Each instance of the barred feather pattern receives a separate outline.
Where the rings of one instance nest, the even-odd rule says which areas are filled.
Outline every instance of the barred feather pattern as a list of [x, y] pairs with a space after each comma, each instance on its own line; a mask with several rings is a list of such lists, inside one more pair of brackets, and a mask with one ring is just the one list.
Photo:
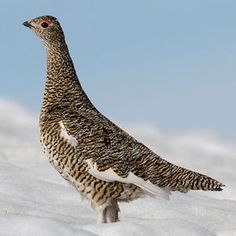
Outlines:
[[[137, 198], [143, 196], [147, 189], [145, 186], [148, 182], [151, 190], [162, 189], [166, 192], [175, 191], [187, 192], [189, 190], [208, 190], [217, 191], [222, 190], [223, 184], [207, 176], [175, 165], [163, 159], [137, 140], [132, 137], [104, 116], [96, 109], [87, 96], [81, 86], [79, 81], [64, 38], [64, 34], [57, 19], [51, 16], [44, 16], [33, 19], [24, 24], [32, 29], [43, 41], [47, 51], [47, 78], [40, 118], [40, 127], [41, 141], [50, 163], [57, 169], [60, 174], [81, 192], [81, 194], [90, 200], [92, 205], [98, 212], [98, 223], [104, 223], [109, 220], [113, 222], [118, 220], [118, 201], [129, 201]], [[42, 22], [47, 22], [49, 29], [42, 29]], [[112, 171], [112, 176], [107, 175], [105, 180], [104, 173], [109, 170]], [[96, 169], [97, 175], [93, 175]], [[87, 165], [90, 160], [91, 166]], [[130, 177], [132, 173], [132, 180]]]

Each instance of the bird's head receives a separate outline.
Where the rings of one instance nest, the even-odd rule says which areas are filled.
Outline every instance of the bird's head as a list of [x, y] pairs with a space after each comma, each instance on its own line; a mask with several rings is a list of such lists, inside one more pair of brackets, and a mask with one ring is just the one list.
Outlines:
[[54, 45], [64, 43], [64, 34], [59, 22], [58, 21], [55, 17], [51, 16], [41, 16], [24, 22], [23, 25], [33, 30], [39, 38], [41, 38], [46, 46]]

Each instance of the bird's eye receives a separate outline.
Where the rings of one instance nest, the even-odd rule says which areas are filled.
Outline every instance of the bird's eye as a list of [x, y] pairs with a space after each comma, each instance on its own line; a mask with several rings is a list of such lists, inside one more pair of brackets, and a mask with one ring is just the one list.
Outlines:
[[48, 27], [48, 23], [46, 22], [44, 22], [40, 25], [44, 28], [47, 28]]

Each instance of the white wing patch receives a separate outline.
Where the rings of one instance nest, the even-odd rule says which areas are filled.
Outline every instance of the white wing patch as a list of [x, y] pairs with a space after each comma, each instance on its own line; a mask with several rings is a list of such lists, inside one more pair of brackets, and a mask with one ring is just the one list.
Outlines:
[[78, 144], [78, 142], [74, 136], [68, 134], [68, 133], [63, 123], [63, 121], [60, 121], [59, 124], [61, 128], [60, 136], [66, 140], [71, 146], [76, 147]]
[[146, 181], [130, 172], [126, 178], [121, 177], [118, 175], [110, 168], [104, 171], [99, 171], [97, 168], [97, 163], [93, 164], [92, 159], [86, 160], [87, 164], [88, 164], [89, 168], [88, 172], [95, 177], [104, 181], [111, 182], [116, 181], [133, 184], [152, 194], [168, 200], [169, 198], [170, 193], [171, 192], [166, 189], [161, 188], [153, 184], [148, 180], [149, 181]]

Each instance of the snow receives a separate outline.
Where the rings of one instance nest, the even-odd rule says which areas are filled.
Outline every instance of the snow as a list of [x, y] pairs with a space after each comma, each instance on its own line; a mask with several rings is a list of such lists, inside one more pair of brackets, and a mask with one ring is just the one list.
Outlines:
[[156, 127], [146, 124], [128, 124], [122, 125], [127, 131], [162, 156], [174, 163], [210, 175], [227, 185], [223, 192], [192, 192], [185, 194], [174, 192], [170, 197], [169, 201], [148, 196], [129, 203], [121, 203], [120, 222], [100, 225], [96, 225], [96, 212], [92, 210], [88, 201], [82, 199], [77, 191], [64, 180], [60, 176], [49, 164], [42, 152], [38, 139], [37, 118], [15, 103], [0, 98], [0, 226], [0, 235], [9, 236], [42, 236], [60, 236], [69, 235], [92, 236], [96, 235], [103, 236], [151, 236], [155, 235], [162, 236], [194, 235], [209, 236], [231, 236], [236, 235], [236, 141], [225, 139], [214, 133], [203, 131], [197, 131], [175, 134], [163, 133]]

